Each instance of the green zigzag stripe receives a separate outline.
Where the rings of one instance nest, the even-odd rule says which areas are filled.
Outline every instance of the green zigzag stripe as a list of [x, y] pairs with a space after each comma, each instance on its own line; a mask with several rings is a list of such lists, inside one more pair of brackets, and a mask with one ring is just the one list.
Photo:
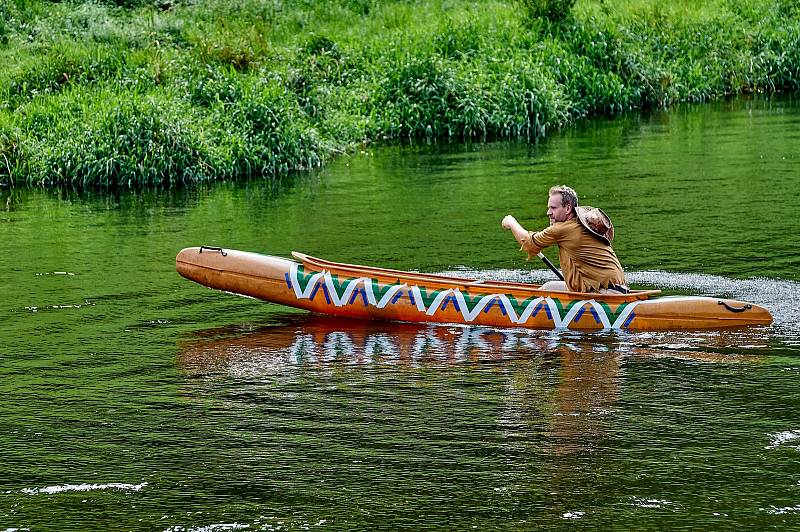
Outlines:
[[[520, 302], [511, 294], [482, 294], [470, 295], [469, 292], [450, 289], [428, 291], [428, 288], [417, 286], [408, 286], [408, 292], [417, 291], [424, 307], [423, 312], [429, 311], [432, 304], [442, 292], [450, 291], [454, 293], [458, 292], [466, 308], [462, 310], [462, 314], [472, 313], [477, 306], [486, 296], [505, 297], [513, 308], [517, 317], [521, 316], [527, 308], [538, 296], [532, 296]], [[367, 290], [373, 297], [375, 303], [380, 302], [383, 298], [393, 287], [403, 286], [399, 283], [382, 285], [377, 279], [360, 277], [356, 278], [350, 277], [341, 279], [338, 275], [327, 273], [330, 280], [329, 286], [335, 293], [337, 299], [342, 300], [352, 282], [364, 282]], [[559, 298], [546, 298], [554, 304], [558, 314], [558, 322], [563, 322], [575, 305], [583, 305], [589, 302], [585, 300], [571, 300], [565, 306]], [[302, 264], [293, 269], [296, 273], [292, 280], [296, 282], [301, 292], [305, 292], [310, 282], [315, 275], [325, 272], [313, 271], [308, 274]], [[599, 304], [611, 325], [615, 324], [628, 306], [628, 302], [620, 303], [614, 312], [608, 303], [595, 300], [595, 304]], [[499, 306], [504, 306], [503, 301], [499, 300]]]
[[341, 281], [339, 280], [339, 276], [331, 273], [330, 277], [333, 287], [336, 293], [337, 298], [342, 298], [351, 282], [355, 280], [355, 278], [346, 278]]
[[539, 296], [534, 296], [527, 298], [521, 302], [520, 302], [513, 296], [509, 294], [505, 294], [515, 311], [518, 317], [521, 315], [530, 303], [532, 301]]
[[384, 295], [393, 287], [399, 284], [390, 284], [384, 285], [384, 287], [380, 289], [380, 282], [375, 279], [370, 279], [371, 284], [373, 293], [377, 302], [381, 301]]
[[417, 286], [423, 302], [425, 309], [429, 309], [431, 304], [442, 291], [440, 290], [433, 290], [429, 295], [426, 288]]
[[578, 303], [585, 303], [585, 301], [575, 300], [570, 301], [566, 306], [566, 307], [562, 304], [561, 300], [556, 298], [552, 298], [552, 299], [556, 306], [558, 310], [560, 319], [563, 320], [572, 308]]
[[612, 312], [610, 305], [602, 301], [597, 301], [603, 308], [605, 310], [611, 324], [615, 323], [617, 319], [628, 305], [628, 302], [621, 303], [617, 308], [616, 312]]
[[314, 272], [306, 274], [303, 266], [299, 265], [297, 268], [297, 273], [296, 280], [301, 290], [301, 291], [305, 291], [311, 278], [318, 272]]

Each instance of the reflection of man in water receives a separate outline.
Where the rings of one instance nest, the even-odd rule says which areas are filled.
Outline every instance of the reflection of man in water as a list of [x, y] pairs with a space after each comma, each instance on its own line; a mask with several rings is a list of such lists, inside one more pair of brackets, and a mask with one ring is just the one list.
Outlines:
[[510, 230], [530, 258], [548, 246], [557, 245], [559, 249], [559, 260], [565, 281], [550, 281], [541, 287], [547, 290], [567, 290], [579, 292], [622, 293], [628, 292], [622, 267], [611, 245], [614, 233], [611, 221], [602, 210], [589, 207], [578, 207], [577, 193], [570, 187], [565, 185], [552, 187], [549, 192], [547, 212], [550, 222], [549, 227], [539, 232], [526, 231], [513, 216], [507, 215], [502, 221], [503, 228]]

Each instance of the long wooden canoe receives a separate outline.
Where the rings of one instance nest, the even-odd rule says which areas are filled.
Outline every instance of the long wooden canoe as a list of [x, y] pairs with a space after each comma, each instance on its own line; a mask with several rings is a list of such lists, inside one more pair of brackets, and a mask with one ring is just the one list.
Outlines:
[[211, 288], [323, 314], [357, 318], [419, 322], [459, 323], [485, 326], [545, 329], [601, 330], [605, 329], [646, 330], [711, 329], [771, 324], [770, 312], [759, 305], [728, 299], [692, 296], [658, 296], [660, 290], [635, 290], [625, 295], [548, 291], [531, 284], [479, 280], [330, 262], [300, 253], [293, 253], [294, 260], [240, 251], [203, 246], [183, 249], [176, 257], [176, 270], [184, 277]]

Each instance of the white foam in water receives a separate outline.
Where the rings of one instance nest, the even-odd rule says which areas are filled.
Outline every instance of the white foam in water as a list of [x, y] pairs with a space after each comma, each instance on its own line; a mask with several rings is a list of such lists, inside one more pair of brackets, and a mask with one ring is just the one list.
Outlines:
[[218, 524], [213, 524], [199, 527], [187, 528], [180, 526], [175, 526], [165, 529], [165, 532], [211, 532], [233, 530], [241, 530], [250, 528], [251, 525], [235, 523], [222, 523]]
[[120, 483], [94, 484], [71, 484], [55, 486], [49, 486], [41, 488], [25, 488], [21, 490], [24, 494], [53, 494], [73, 491], [77, 492], [112, 489], [126, 491], [138, 491], [148, 484], [145, 482], [137, 485]]
[[632, 497], [633, 504], [638, 507], [643, 508], [647, 508], [658, 509], [674, 505], [671, 501], [666, 500], [652, 499], [645, 499], [637, 497]]
[[[775, 434], [769, 435], [771, 442], [765, 449], [775, 449], [782, 445], [800, 440], [800, 430], [793, 431], [785, 431]], [[794, 445], [793, 448], [800, 449], [800, 445]]]
[[797, 506], [783, 507], [780, 508], [772, 506], [766, 510], [769, 514], [776, 515], [782, 515], [790, 513], [796, 513], [800, 512], [800, 505], [795, 505]]

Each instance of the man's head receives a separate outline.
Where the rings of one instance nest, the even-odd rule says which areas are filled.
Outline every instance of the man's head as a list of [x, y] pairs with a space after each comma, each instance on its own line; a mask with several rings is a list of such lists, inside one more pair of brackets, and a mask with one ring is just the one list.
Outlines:
[[551, 224], [564, 221], [575, 218], [578, 201], [576, 192], [571, 188], [565, 185], [560, 186], [555, 186], [550, 188], [547, 212]]

